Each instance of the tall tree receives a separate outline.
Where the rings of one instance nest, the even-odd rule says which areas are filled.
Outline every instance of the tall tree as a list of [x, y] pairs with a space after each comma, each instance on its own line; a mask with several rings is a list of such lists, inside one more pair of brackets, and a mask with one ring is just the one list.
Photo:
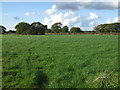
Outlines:
[[18, 23], [15, 27], [17, 35], [18, 34], [25, 34], [23, 35], [29, 34], [29, 31], [30, 27], [29, 23], [23, 22]]
[[30, 33], [30, 34], [35, 35], [44, 35], [45, 33], [46, 28], [47, 30], [47, 25], [44, 25], [39, 22], [34, 22], [31, 24]]
[[68, 26], [63, 26], [62, 31], [64, 33], [68, 32], [68, 28], [69, 30]]
[[47, 30], [47, 25], [44, 25], [39, 22], [33, 22], [30, 26], [30, 24], [25, 22], [22, 22], [18, 23], [15, 27], [17, 35], [18, 34], [22, 34], [27, 35], [25, 34], [36, 35], [44, 35], [45, 33], [46, 28]]
[[54, 23], [51, 28], [51, 31], [54, 33], [58, 33], [62, 31], [61, 26], [63, 25], [59, 22], [55, 23]]

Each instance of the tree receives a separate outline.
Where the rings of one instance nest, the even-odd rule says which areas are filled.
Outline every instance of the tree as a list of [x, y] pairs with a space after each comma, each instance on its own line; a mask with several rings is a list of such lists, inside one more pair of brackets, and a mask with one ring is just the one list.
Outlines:
[[68, 28], [69, 30], [68, 26], [64, 26], [62, 29], [63, 34], [64, 33], [68, 32]]
[[0, 25], [0, 34], [5, 34], [6, 32], [6, 28], [4, 26]]
[[105, 27], [107, 24], [105, 25], [106, 24], [101, 24], [99, 25], [95, 27], [94, 26], [94, 31], [99, 32], [103, 32]]
[[34, 22], [30, 25], [31, 24], [24, 22], [20, 22], [22, 23], [18, 23], [15, 27], [16, 31], [17, 34], [21, 34], [28, 35], [26, 34], [35, 35], [44, 35], [45, 33], [46, 28], [47, 30], [47, 25], [44, 25], [39, 22]]
[[70, 32], [75, 33], [82, 32], [80, 28], [78, 27], [72, 27], [70, 30]]
[[54, 23], [51, 28], [51, 32], [56, 33], [58, 33], [62, 31], [61, 26], [63, 25], [59, 22], [55, 23]]
[[31, 24], [30, 33], [30, 34], [35, 35], [44, 35], [45, 34], [46, 26], [42, 24], [39, 22], [34, 22]]
[[29, 23], [23, 22], [18, 23], [15, 27], [17, 35], [18, 34], [25, 34], [23, 35], [29, 34], [29, 31], [30, 27]]
[[120, 23], [113, 23], [109, 24], [101, 24], [95, 27], [94, 26], [94, 31], [99, 32], [120, 32]]

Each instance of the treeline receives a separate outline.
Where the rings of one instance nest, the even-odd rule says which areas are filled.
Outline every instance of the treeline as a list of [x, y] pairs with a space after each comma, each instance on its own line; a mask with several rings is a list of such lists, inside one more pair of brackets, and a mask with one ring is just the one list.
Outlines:
[[114, 23], [110, 24], [101, 24], [95, 27], [94, 30], [94, 31], [99, 32], [120, 32], [120, 23]]
[[45, 33], [54, 33], [52, 34], [56, 33], [60, 34], [58, 33], [104, 33], [108, 32], [106, 33], [113, 32], [120, 32], [120, 23], [103, 24], [97, 25], [99, 26], [94, 27], [93, 31], [82, 31], [80, 27], [74, 27], [70, 28], [70, 31], [68, 26], [63, 26], [62, 28], [62, 23], [58, 22], [53, 24], [51, 27], [51, 29], [48, 29], [47, 25], [43, 25], [42, 23], [38, 22], [34, 22], [30, 24], [26, 22], [22, 22], [18, 23], [15, 27], [16, 31], [11, 30], [7, 31], [6, 32], [6, 28], [4, 26], [0, 25], [0, 33], [3, 34], [8, 34], [6, 33], [11, 34], [15, 34], [30, 35], [45, 35]]

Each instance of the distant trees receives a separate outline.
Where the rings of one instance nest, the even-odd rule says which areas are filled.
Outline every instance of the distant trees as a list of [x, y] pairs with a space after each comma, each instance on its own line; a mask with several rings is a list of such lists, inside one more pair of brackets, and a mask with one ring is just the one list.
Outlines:
[[0, 34], [5, 34], [6, 32], [6, 28], [4, 26], [0, 25]]
[[68, 32], [69, 29], [68, 26], [63, 26], [62, 31], [64, 33]]
[[51, 27], [51, 32], [54, 33], [60, 33], [62, 30], [61, 26], [63, 25], [59, 22], [56, 23], [54, 23]]
[[44, 35], [45, 33], [46, 28], [47, 30], [47, 26], [42, 24], [39, 22], [33, 22], [30, 26], [30, 24], [25, 22], [21, 22], [19, 23], [15, 26], [16, 32], [17, 34], [21, 34], [28, 35], [26, 34], [35, 35]]
[[46, 28], [47, 30], [47, 26], [42, 24], [39, 22], [33, 22], [30, 27], [29, 34], [34, 35], [44, 35], [45, 33]]
[[30, 24], [25, 22], [22, 22], [18, 23], [15, 27], [17, 35], [18, 34], [25, 34], [23, 35], [29, 34]]
[[46, 29], [46, 31], [44, 32], [49, 33], [67, 33], [69, 31], [69, 27], [67, 26], [60, 27], [63, 25], [60, 23], [56, 23], [52, 25], [51, 29]]
[[[47, 29], [47, 25], [44, 25], [39, 22], [34, 22], [30, 25], [29, 23], [25, 22], [21, 22], [19, 23], [15, 26], [16, 32], [16, 34], [31, 35], [44, 35], [46, 33], [65, 33], [69, 32], [69, 27], [67, 26], [63, 26], [62, 28], [62, 23], [60, 22], [54, 23], [51, 27], [51, 29]], [[78, 27], [72, 27], [70, 30], [71, 33], [75, 33], [82, 32], [80, 28]]]
[[120, 23], [113, 23], [109, 24], [101, 24], [95, 27], [94, 26], [94, 31], [99, 32], [120, 32]]
[[51, 26], [51, 30], [48, 31], [50, 32], [51, 31], [53, 33], [64, 33], [68, 32], [69, 29], [68, 26], [63, 26], [62, 28], [62, 23], [58, 22], [56, 23], [55, 23]]
[[[88, 33], [92, 33], [101, 32], [99, 33], [106, 32], [120, 32], [120, 23], [105, 24], [101, 24], [93, 28], [95, 29], [92, 31], [82, 31], [80, 27], [71, 27], [69, 32], [69, 27], [67, 26], [63, 26], [62, 28], [62, 24], [61, 22], [57, 22], [52, 25], [50, 29], [47, 29], [47, 25], [43, 25], [42, 23], [38, 22], [34, 22], [31, 24], [30, 24], [26, 22], [22, 22], [18, 23], [15, 27], [16, 31], [17, 34], [30, 35], [44, 35], [46, 33], [82, 33], [80, 32]], [[1, 33], [5, 33], [6, 28], [2, 26], [1, 25], [2, 30], [1, 28]], [[7, 33], [16, 33], [11, 31], [10, 31]]]
[[72, 27], [70, 30], [71, 33], [76, 33], [81, 32], [83, 31], [79, 28], [81, 27]]

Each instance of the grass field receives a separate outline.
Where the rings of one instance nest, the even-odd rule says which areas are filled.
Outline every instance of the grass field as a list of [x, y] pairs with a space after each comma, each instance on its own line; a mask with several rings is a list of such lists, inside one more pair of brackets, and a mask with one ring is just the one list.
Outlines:
[[118, 87], [118, 36], [116, 35], [3, 35], [2, 38], [2, 54], [3, 62], [2, 60], [3, 68], [3, 88], [37, 88], [70, 88], [109, 88]]

